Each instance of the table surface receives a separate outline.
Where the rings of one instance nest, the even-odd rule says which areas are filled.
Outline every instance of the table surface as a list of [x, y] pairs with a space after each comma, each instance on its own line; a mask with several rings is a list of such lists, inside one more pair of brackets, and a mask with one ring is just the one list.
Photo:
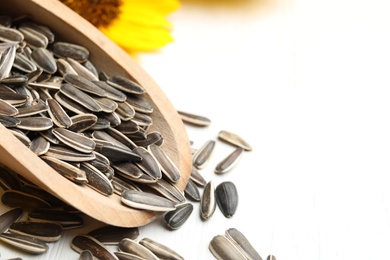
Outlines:
[[[149, 237], [172, 248], [186, 259], [214, 259], [208, 248], [211, 239], [233, 227], [241, 231], [264, 259], [271, 253], [279, 260], [348, 259], [390, 259], [390, 191], [389, 187], [390, 159], [390, 76], [390, 2], [380, 0], [365, 1], [339, 0], [318, 1], [300, 0], [221, 0], [205, 1], [183, 0], [181, 8], [171, 16], [175, 41], [157, 53], [140, 55], [137, 60], [162, 88], [177, 109], [208, 117], [213, 122], [207, 127], [201, 128], [187, 125], [188, 136], [196, 149], [209, 140], [216, 140], [216, 147], [208, 165], [200, 171], [206, 180], [212, 180], [216, 185], [224, 181], [232, 181], [236, 186], [240, 197], [236, 215], [226, 219], [218, 208], [209, 220], [203, 222], [199, 215], [199, 203], [195, 203], [192, 215], [179, 230], [169, 231], [160, 220], [139, 228], [139, 239]], [[96, 223], [91, 220], [85, 228], [66, 231], [60, 241], [50, 244], [49, 252], [36, 256], [25, 255], [4, 245], [0, 246], [1, 260], [19, 256], [25, 259], [78, 259], [78, 254], [70, 248], [70, 238], [91, 229]], [[222, 175], [214, 174], [214, 166], [235, 148], [216, 139], [219, 130], [228, 130], [239, 135], [252, 145], [253, 151], [245, 152], [236, 167]]]

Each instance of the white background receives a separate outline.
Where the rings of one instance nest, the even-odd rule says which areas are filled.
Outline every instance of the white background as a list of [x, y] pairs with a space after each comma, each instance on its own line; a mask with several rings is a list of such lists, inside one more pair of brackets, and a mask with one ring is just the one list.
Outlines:
[[[187, 259], [214, 259], [207, 246], [211, 239], [231, 227], [239, 229], [249, 240], [264, 259], [271, 253], [279, 260], [348, 259], [390, 259], [390, 163], [390, 89], [390, 2], [382, 0], [330, 0], [326, 1], [292, 0], [193, 1], [184, 0], [180, 9], [171, 16], [175, 41], [157, 53], [140, 55], [137, 60], [162, 88], [177, 109], [205, 116], [213, 121], [207, 128], [186, 127], [196, 149], [211, 138], [218, 141], [209, 165], [201, 171], [203, 176], [217, 185], [223, 181], [235, 182], [239, 195], [239, 204], [236, 214], [227, 220], [218, 209], [208, 221], [202, 221], [199, 216], [199, 203], [194, 203], [195, 208], [190, 218], [179, 230], [169, 231], [160, 220], [141, 228], [139, 238], [148, 237], [167, 245]], [[215, 165], [235, 148], [216, 140], [219, 130], [230, 130], [241, 136], [254, 147], [252, 152], [245, 152], [236, 168], [220, 177], [213, 172]], [[70, 249], [69, 240], [82, 229], [65, 233], [61, 241], [50, 245], [50, 251], [34, 258], [0, 245], [1, 260], [21, 255], [24, 259], [77, 259], [79, 255]], [[84, 230], [91, 230], [92, 226], [86, 226]]]

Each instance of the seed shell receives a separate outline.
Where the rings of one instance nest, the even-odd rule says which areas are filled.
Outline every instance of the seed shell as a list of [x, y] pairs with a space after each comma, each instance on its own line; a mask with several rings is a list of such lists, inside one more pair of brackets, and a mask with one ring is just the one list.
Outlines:
[[171, 182], [175, 183], [179, 181], [181, 174], [179, 170], [172, 160], [171, 159], [160, 146], [153, 144], [152, 144], [148, 146], [148, 149], [155, 158], [158, 163], [160, 166], [161, 170], [165, 177], [167, 177]]
[[48, 208], [52, 206], [49, 203], [42, 199], [38, 197], [21, 191], [13, 190], [5, 190], [1, 197], [1, 202], [6, 206], [11, 208], [15, 208], [19, 207], [23, 209], [23, 210], [30, 211], [37, 208]]
[[66, 129], [60, 128], [56, 128], [52, 130], [55, 137], [56, 136], [61, 142], [74, 149], [81, 152], [86, 153], [91, 153], [95, 148], [96, 144], [92, 139]]
[[206, 126], [210, 125], [211, 121], [209, 118], [203, 116], [197, 115], [190, 113], [181, 111], [177, 111], [183, 122], [198, 126]]

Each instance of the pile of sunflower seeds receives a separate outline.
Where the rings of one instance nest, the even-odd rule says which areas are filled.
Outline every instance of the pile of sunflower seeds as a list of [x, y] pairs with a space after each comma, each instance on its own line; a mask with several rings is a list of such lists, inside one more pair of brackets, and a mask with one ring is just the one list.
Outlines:
[[[35, 23], [27, 17], [12, 18], [8, 16], [0, 16], [0, 122], [24, 144], [61, 175], [80, 185], [86, 185], [107, 197], [115, 193], [121, 196], [122, 204], [133, 208], [156, 211], [174, 211], [176, 204], [184, 201], [184, 195], [174, 186], [181, 176], [180, 171], [164, 151], [162, 134], [156, 131], [149, 131], [152, 124], [153, 105], [142, 98], [146, 90], [132, 79], [118, 75], [107, 75], [103, 71], [99, 72], [89, 59], [90, 53], [86, 47], [69, 42], [57, 41], [55, 36], [48, 26]], [[16, 192], [10, 191], [1, 200], [7, 205]]]

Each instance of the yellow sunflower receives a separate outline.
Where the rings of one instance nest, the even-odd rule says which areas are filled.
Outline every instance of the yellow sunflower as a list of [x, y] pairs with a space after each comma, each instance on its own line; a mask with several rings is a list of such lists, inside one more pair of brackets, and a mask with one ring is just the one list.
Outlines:
[[173, 41], [171, 34], [172, 24], [168, 21], [167, 16], [174, 11], [178, 9], [180, 5], [178, 0], [59, 0], [65, 4], [101, 30], [104, 34], [130, 54], [132, 55], [138, 52], [151, 52], [160, 48]]

